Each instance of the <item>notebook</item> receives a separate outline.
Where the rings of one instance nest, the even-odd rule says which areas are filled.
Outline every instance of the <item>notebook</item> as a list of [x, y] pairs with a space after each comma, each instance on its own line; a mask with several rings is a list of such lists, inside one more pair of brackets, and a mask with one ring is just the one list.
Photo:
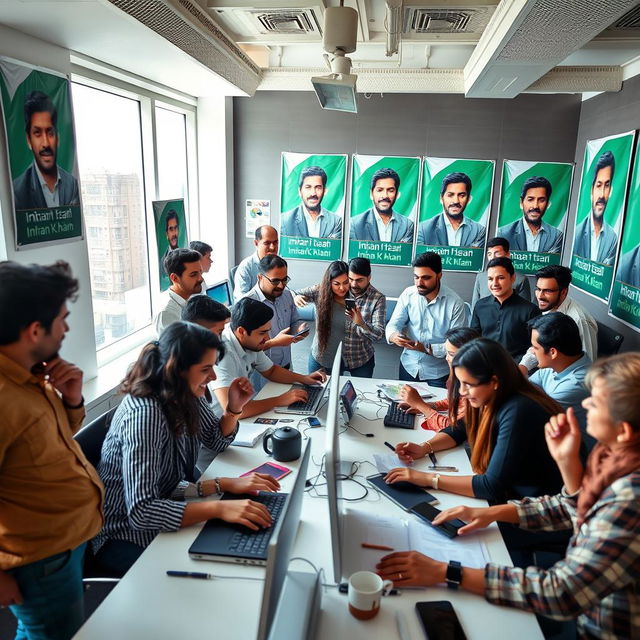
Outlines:
[[238, 431], [234, 440], [231, 446], [252, 447], [261, 439], [265, 432], [269, 427], [269, 425], [261, 424], [245, 421], [239, 421], [239, 426]]

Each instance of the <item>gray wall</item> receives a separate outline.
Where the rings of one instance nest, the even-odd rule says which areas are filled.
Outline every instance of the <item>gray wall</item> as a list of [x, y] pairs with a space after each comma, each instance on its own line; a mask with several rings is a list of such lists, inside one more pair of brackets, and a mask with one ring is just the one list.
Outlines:
[[[497, 207], [502, 159], [570, 162], [574, 160], [581, 102], [577, 95], [524, 95], [512, 100], [467, 99], [458, 95], [414, 94], [373, 94], [369, 100], [359, 94], [358, 115], [321, 110], [313, 92], [257, 92], [253, 98], [234, 98], [234, 136], [236, 224], [235, 246], [236, 263], [254, 249], [251, 241], [244, 237], [244, 200], [250, 198], [271, 199], [273, 225], [279, 227], [280, 152], [284, 151], [301, 152], [451, 157], [497, 159], [497, 172], [494, 193], [494, 215]], [[374, 267], [374, 285], [388, 296], [396, 296], [412, 282], [411, 269], [399, 267]], [[319, 282], [324, 263], [289, 260], [293, 289]], [[449, 272], [444, 278], [465, 300], [470, 300], [475, 275]], [[493, 220], [490, 231], [496, 227]]]

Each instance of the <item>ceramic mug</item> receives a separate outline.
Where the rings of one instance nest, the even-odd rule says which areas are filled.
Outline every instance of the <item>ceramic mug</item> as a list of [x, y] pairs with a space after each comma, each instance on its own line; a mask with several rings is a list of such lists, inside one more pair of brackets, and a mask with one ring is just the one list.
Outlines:
[[351, 575], [348, 582], [348, 590], [349, 612], [356, 618], [360, 620], [367, 620], [376, 616], [379, 611], [381, 599], [382, 595], [390, 590], [393, 586], [392, 581], [383, 579], [375, 573], [367, 571], [360, 571]]

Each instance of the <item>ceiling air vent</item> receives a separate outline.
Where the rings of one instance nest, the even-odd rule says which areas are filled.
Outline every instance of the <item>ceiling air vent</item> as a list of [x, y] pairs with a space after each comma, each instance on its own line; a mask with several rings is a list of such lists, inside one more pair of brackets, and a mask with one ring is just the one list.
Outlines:
[[419, 35], [439, 33], [482, 33], [492, 13], [488, 7], [470, 8], [466, 7], [458, 9], [452, 8], [443, 8], [405, 7], [404, 16], [403, 33], [408, 34]]
[[248, 11], [257, 28], [259, 33], [266, 35], [278, 34], [287, 35], [298, 35], [319, 34], [320, 30], [313, 11], [309, 10], [295, 10]]
[[627, 13], [609, 28], [612, 30], [636, 30], [640, 29], [640, 5], [639, 5]]

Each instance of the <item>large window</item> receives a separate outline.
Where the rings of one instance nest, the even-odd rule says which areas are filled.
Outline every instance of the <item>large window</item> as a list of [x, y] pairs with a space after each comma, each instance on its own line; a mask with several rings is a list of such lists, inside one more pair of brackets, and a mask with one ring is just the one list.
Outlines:
[[157, 157], [158, 173], [158, 191], [159, 199], [163, 200], [184, 198], [186, 210], [188, 210], [187, 148], [186, 127], [186, 121], [185, 114], [164, 108], [156, 105], [155, 112]]

